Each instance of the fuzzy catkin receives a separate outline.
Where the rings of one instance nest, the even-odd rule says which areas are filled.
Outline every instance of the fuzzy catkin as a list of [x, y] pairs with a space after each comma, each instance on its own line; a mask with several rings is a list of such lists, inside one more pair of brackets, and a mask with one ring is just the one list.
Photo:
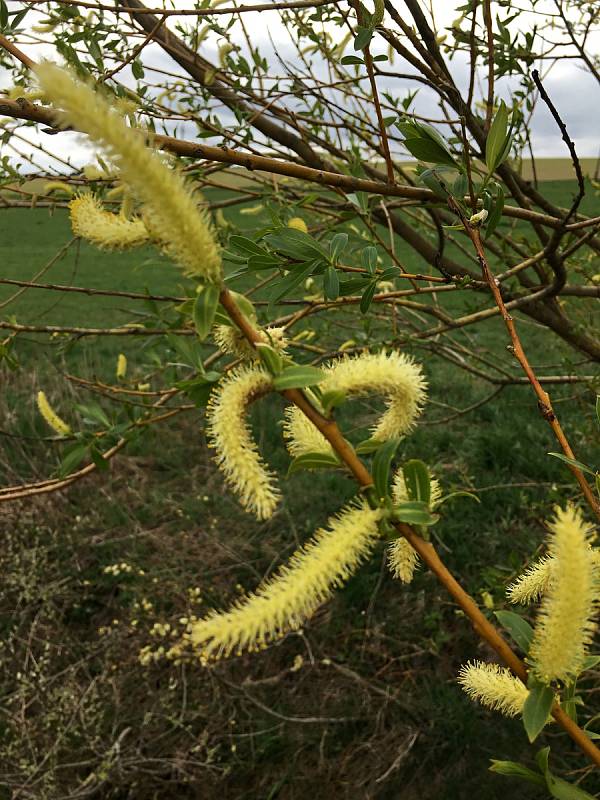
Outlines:
[[[393, 575], [404, 583], [411, 583], [419, 563], [419, 558], [417, 553], [409, 542], [403, 537], [399, 537], [389, 544], [388, 555], [388, 565]], [[402, 469], [397, 469], [392, 482], [392, 496], [394, 504], [398, 505], [409, 500], [408, 494]], [[441, 498], [442, 493], [439, 481], [432, 477], [430, 484], [430, 507], [434, 507]]]
[[61, 110], [61, 124], [65, 127], [70, 125], [85, 132], [104, 149], [120, 173], [120, 177], [143, 205], [144, 219], [153, 236], [161, 242], [168, 255], [182, 267], [185, 273], [211, 283], [220, 283], [222, 275], [221, 253], [206, 213], [198, 208], [188, 187], [179, 173], [167, 166], [157, 153], [146, 147], [144, 133], [127, 125], [122, 117], [101, 94], [76, 78], [72, 72], [49, 62], [43, 62], [36, 67], [35, 71], [41, 86], [55, 106]]
[[65, 421], [60, 418], [52, 408], [44, 392], [39, 390], [37, 397], [37, 403], [40, 413], [46, 422], [55, 432], [61, 436], [69, 436], [72, 432], [70, 427]]
[[459, 673], [458, 682], [471, 699], [479, 702], [486, 707], [496, 710], [509, 717], [513, 717], [521, 713], [528, 694], [526, 686], [507, 669], [497, 664], [476, 661], [463, 666]]
[[144, 223], [140, 218], [128, 219], [121, 214], [114, 214], [105, 210], [97, 199], [90, 194], [82, 194], [72, 200], [69, 206], [72, 229], [75, 235], [85, 239], [101, 249], [112, 250], [120, 250], [129, 249], [140, 246], [148, 242], [150, 238], [148, 231]]
[[[420, 413], [426, 397], [426, 382], [420, 367], [409, 357], [396, 351], [390, 353], [362, 354], [355, 356], [346, 356], [324, 367], [326, 378], [319, 386], [321, 392], [340, 391], [350, 397], [376, 393], [384, 394], [387, 401], [387, 409], [372, 430], [372, 438], [383, 441], [401, 436], [410, 431]], [[286, 410], [284, 433], [289, 453], [294, 456], [310, 452], [332, 453], [331, 444], [317, 431], [313, 432], [311, 423], [307, 423], [299, 409], [292, 407]]]
[[537, 618], [529, 654], [535, 675], [546, 684], [554, 680], [568, 682], [577, 676], [582, 668], [586, 654], [587, 647], [591, 642], [595, 627], [594, 617], [598, 609], [598, 578], [589, 550], [591, 527], [584, 522], [581, 512], [570, 504], [564, 510], [557, 507], [555, 519], [550, 523], [549, 555], [553, 560], [552, 575]]
[[231, 654], [257, 650], [289, 631], [298, 629], [331, 594], [348, 579], [370, 553], [378, 537], [378, 524], [382, 513], [380, 509], [372, 509], [363, 503], [343, 509], [338, 516], [329, 519], [328, 529], [319, 529], [310, 541], [294, 554], [287, 565], [280, 568], [275, 576], [262, 584], [256, 592], [237, 602], [231, 610], [223, 613], [214, 612], [193, 625], [188, 635], [190, 643], [202, 659], [218, 659]]
[[272, 378], [263, 368], [245, 366], [231, 371], [211, 394], [206, 413], [209, 446], [215, 450], [215, 459], [228, 484], [239, 498], [243, 506], [261, 520], [270, 519], [281, 497], [275, 482], [275, 475], [267, 470], [261, 458], [246, 421], [247, 409], [252, 400], [272, 389]]

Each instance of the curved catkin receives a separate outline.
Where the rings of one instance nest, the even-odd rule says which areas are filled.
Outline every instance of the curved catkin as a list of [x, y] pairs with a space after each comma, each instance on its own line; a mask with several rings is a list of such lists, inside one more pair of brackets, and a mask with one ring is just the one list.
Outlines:
[[120, 173], [120, 178], [143, 205], [144, 219], [153, 237], [160, 241], [167, 254], [182, 267], [186, 274], [197, 277], [209, 283], [221, 283], [222, 265], [220, 250], [206, 213], [198, 208], [190, 190], [179, 173], [168, 167], [157, 153], [146, 147], [144, 134], [139, 130], [128, 126], [123, 118], [101, 94], [79, 80], [69, 71], [49, 62], [43, 62], [35, 68], [39, 83], [55, 107], [61, 109], [61, 124], [65, 127], [70, 125], [85, 132], [104, 149]]
[[55, 432], [61, 436], [68, 436], [72, 433], [70, 426], [56, 414], [50, 405], [44, 392], [39, 390], [37, 397], [37, 403], [40, 413], [46, 422]]
[[310, 453], [326, 453], [333, 454], [333, 449], [327, 440], [315, 426], [298, 407], [290, 405], [286, 407], [283, 431], [289, 453], [294, 457]]
[[[388, 555], [388, 565], [393, 576], [405, 583], [411, 583], [419, 563], [419, 558], [417, 553], [409, 542], [403, 537], [399, 537], [389, 544]], [[396, 505], [409, 500], [402, 468], [395, 472], [392, 483], [392, 495], [393, 501]], [[432, 477], [430, 484], [430, 507], [434, 507], [441, 498], [442, 493], [439, 481]]]
[[254, 651], [290, 631], [298, 629], [331, 594], [350, 577], [370, 553], [378, 537], [378, 524], [382, 513], [380, 509], [371, 509], [365, 504], [345, 508], [339, 515], [328, 520], [328, 529], [319, 529], [312, 539], [293, 555], [288, 564], [280, 569], [274, 577], [264, 582], [256, 592], [237, 602], [229, 612], [214, 613], [192, 625], [188, 639], [202, 659], [216, 659], [245, 651]]
[[[326, 378], [318, 385], [322, 392], [341, 391], [350, 396], [360, 396], [373, 393], [383, 394], [387, 399], [387, 409], [372, 430], [373, 438], [383, 441], [403, 435], [412, 428], [426, 398], [426, 382], [419, 366], [409, 357], [395, 351], [389, 353], [365, 354], [354, 356], [346, 356], [324, 367]], [[288, 450], [293, 457], [310, 452], [333, 453], [330, 444], [296, 407], [287, 408], [284, 430]]]
[[458, 682], [471, 699], [479, 702], [486, 707], [499, 711], [506, 716], [513, 717], [521, 713], [528, 694], [526, 686], [507, 669], [497, 664], [491, 663], [475, 662], [464, 665], [459, 672]]
[[362, 354], [355, 356], [347, 356], [329, 365], [326, 378], [319, 386], [323, 393], [331, 391], [343, 391], [349, 396], [359, 396], [375, 393], [383, 394], [387, 399], [387, 409], [370, 433], [375, 440], [386, 441], [403, 435], [412, 429], [417, 417], [420, 413], [426, 397], [426, 382], [420, 367], [410, 357], [396, 351], [373, 354]]
[[114, 250], [128, 249], [140, 246], [148, 242], [150, 238], [148, 231], [140, 218], [128, 219], [120, 214], [114, 214], [106, 211], [95, 197], [90, 194], [84, 194], [77, 197], [69, 203], [70, 216], [73, 233], [77, 236], [85, 239], [101, 249]]
[[243, 506], [262, 520], [270, 518], [278, 503], [280, 495], [275, 483], [275, 476], [267, 470], [261, 458], [246, 421], [247, 408], [253, 400], [272, 389], [272, 378], [266, 371], [257, 367], [242, 367], [231, 371], [212, 393], [206, 411], [209, 446], [216, 451], [215, 458], [229, 485], [239, 498]]
[[557, 509], [555, 519], [550, 523], [549, 556], [553, 559], [552, 578], [547, 588], [536, 623], [529, 653], [535, 674], [542, 681], [548, 683], [554, 680], [568, 682], [577, 676], [581, 670], [585, 659], [587, 646], [591, 643], [595, 625], [593, 618], [597, 612], [598, 578], [589, 547], [590, 526], [585, 523], [579, 510], [569, 504], [566, 509]]

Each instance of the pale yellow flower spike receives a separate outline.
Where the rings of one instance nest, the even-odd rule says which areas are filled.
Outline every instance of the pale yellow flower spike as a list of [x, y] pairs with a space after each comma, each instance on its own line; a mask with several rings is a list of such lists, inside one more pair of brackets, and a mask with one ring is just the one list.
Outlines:
[[167, 167], [158, 154], [145, 146], [144, 135], [140, 130], [128, 127], [123, 118], [102, 95], [74, 77], [72, 73], [49, 62], [44, 62], [34, 68], [40, 84], [54, 105], [64, 111], [62, 123], [83, 131], [104, 148], [120, 172], [120, 177], [143, 205], [145, 218], [154, 237], [160, 241], [166, 251], [188, 274], [212, 283], [220, 283], [222, 272], [221, 253], [206, 214], [198, 208], [189, 189], [178, 172]]
[[89, 194], [77, 196], [69, 205], [71, 222], [74, 234], [89, 241], [101, 249], [116, 250], [138, 247], [148, 242], [150, 237], [148, 232], [142, 220], [137, 218], [131, 220], [120, 214], [114, 214], [106, 211], [95, 197]]
[[211, 395], [206, 412], [209, 446], [216, 450], [215, 459], [231, 488], [238, 496], [243, 506], [262, 520], [271, 518], [279, 500], [280, 494], [275, 484], [275, 476], [267, 470], [261, 458], [246, 421], [247, 408], [252, 401], [272, 388], [272, 377], [262, 368], [248, 366], [232, 370]]
[[597, 611], [597, 572], [590, 557], [589, 538], [592, 528], [585, 523], [581, 514], [574, 506], [568, 505], [566, 509], [557, 509], [555, 518], [550, 525], [549, 556], [553, 558], [552, 577], [541, 605], [529, 654], [535, 674], [546, 683], [555, 680], [566, 682], [571, 680], [580, 673], [585, 658], [587, 645], [591, 643], [595, 625], [592, 619]]
[[120, 353], [118, 356], [117, 362], [116, 375], [117, 379], [124, 379], [126, 375], [127, 371], [127, 359], [124, 354]]
[[[405, 583], [411, 583], [419, 562], [418, 554], [404, 537], [399, 537], [390, 544], [388, 554], [388, 564], [393, 576]], [[395, 504], [406, 502], [409, 498], [402, 469], [398, 469], [394, 476], [392, 484], [392, 496]], [[442, 493], [439, 481], [432, 477], [430, 485], [430, 507], [434, 507], [441, 498]]]
[[545, 556], [534, 563], [507, 588], [507, 598], [512, 603], [519, 603], [525, 605], [538, 600], [546, 593], [552, 576], [552, 572], [555, 559]]
[[39, 411], [46, 422], [56, 433], [62, 436], [69, 436], [72, 432], [70, 426], [57, 415], [50, 405], [43, 391], [39, 391], [37, 397], [37, 403]]
[[[381, 393], [387, 397], [387, 409], [371, 432], [375, 439], [383, 441], [403, 435], [411, 429], [422, 408], [426, 395], [426, 382], [418, 365], [409, 357], [395, 351], [387, 353], [346, 356], [324, 368], [327, 377], [319, 386], [323, 393], [331, 391], [343, 391], [349, 396], [359, 396], [371, 393]], [[332, 453], [332, 447], [296, 407], [287, 408], [284, 429], [288, 450], [293, 457], [309, 452]]]
[[377, 424], [372, 430], [372, 437], [377, 440], [384, 441], [403, 435], [412, 428], [426, 398], [426, 382], [420, 367], [409, 357], [396, 351], [390, 353], [364, 354], [356, 356], [346, 356], [330, 365], [327, 371], [327, 376], [320, 386], [322, 392], [337, 391], [346, 392], [348, 396], [358, 396], [374, 393], [381, 393], [387, 397], [387, 409]]
[[473, 662], [463, 666], [460, 671], [458, 681], [463, 689], [471, 699], [479, 702], [486, 707], [496, 710], [509, 717], [513, 717], [521, 713], [528, 694], [527, 687], [506, 668], [494, 663]]
[[[226, 325], [218, 325], [214, 327], [213, 332], [215, 342], [220, 349], [227, 353], [252, 360], [260, 360], [256, 350], [247, 340], [239, 329]], [[288, 343], [285, 334], [285, 329], [282, 327], [272, 327], [257, 331], [262, 341], [270, 345], [279, 352], [284, 353]]]
[[285, 418], [283, 430], [287, 448], [291, 456], [295, 457], [312, 452], [333, 454], [333, 450], [329, 442], [297, 406], [289, 406], [284, 410]]
[[347, 580], [370, 553], [378, 537], [378, 524], [382, 513], [380, 509], [371, 510], [365, 503], [357, 507], [349, 507], [328, 521], [329, 529], [319, 529], [309, 542], [293, 555], [288, 564], [282, 567], [274, 577], [264, 582], [256, 592], [237, 602], [229, 612], [214, 613], [194, 624], [189, 635], [189, 640], [202, 659], [228, 657], [232, 652], [255, 651], [289, 631], [298, 629], [333, 592]]

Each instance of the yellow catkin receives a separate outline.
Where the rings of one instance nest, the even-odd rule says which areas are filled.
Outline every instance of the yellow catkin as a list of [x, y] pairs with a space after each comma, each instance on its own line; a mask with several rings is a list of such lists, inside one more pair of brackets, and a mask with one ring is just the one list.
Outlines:
[[[533, 564], [507, 588], [507, 597], [511, 603], [519, 603], [525, 605], [538, 600], [546, 593], [552, 579], [555, 560], [551, 557], [544, 556]], [[588, 553], [594, 572], [597, 577], [597, 590], [600, 594], [600, 553], [597, 549], [589, 548]]]
[[333, 454], [333, 450], [330, 444], [315, 426], [297, 406], [287, 406], [284, 413], [285, 417], [283, 431], [287, 448], [291, 456], [295, 457], [313, 452]]
[[[246, 359], [258, 360], [259, 356], [256, 350], [247, 340], [240, 330], [227, 325], [216, 325], [213, 331], [214, 340], [218, 347], [226, 353], [242, 357]], [[285, 334], [285, 329], [282, 327], [271, 327], [258, 331], [260, 337], [263, 342], [270, 345], [279, 352], [284, 352], [288, 343]]]
[[[418, 554], [404, 537], [399, 537], [389, 545], [388, 556], [388, 564], [393, 576], [405, 583], [411, 583], [419, 562]], [[402, 469], [398, 469], [395, 474], [392, 483], [392, 497], [395, 505], [409, 500], [408, 494]], [[430, 507], [434, 508], [441, 498], [442, 493], [440, 483], [433, 477], [430, 484]]]
[[458, 681], [465, 692], [474, 700], [491, 709], [496, 710], [509, 717], [513, 717], [521, 713], [528, 694], [527, 687], [506, 668], [492, 663], [474, 662], [463, 666], [460, 671]]
[[51, 181], [44, 184], [44, 193], [50, 193], [54, 191], [63, 192], [69, 195], [73, 195], [75, 191], [70, 185], [59, 181]]
[[512, 603], [528, 604], [538, 600], [545, 594], [551, 579], [554, 560], [548, 556], [544, 556], [533, 564], [507, 588], [507, 598]]
[[332, 593], [350, 577], [370, 553], [378, 537], [378, 524], [382, 512], [362, 504], [344, 509], [339, 515], [328, 520], [328, 529], [319, 529], [312, 539], [293, 555], [288, 564], [280, 568], [275, 576], [265, 582], [252, 594], [237, 602], [230, 611], [223, 613], [215, 612], [192, 626], [189, 636], [190, 643], [203, 659], [227, 657], [232, 653], [257, 650], [289, 631], [298, 629]]
[[552, 578], [547, 588], [536, 623], [529, 654], [535, 674], [546, 683], [555, 680], [567, 683], [580, 673], [595, 627], [593, 618], [597, 610], [598, 583], [593, 561], [590, 557], [589, 542], [591, 527], [584, 522], [581, 512], [569, 504], [565, 510], [557, 508], [555, 519], [550, 523], [549, 556], [555, 560], [552, 566]]
[[69, 203], [71, 223], [74, 234], [85, 239], [101, 249], [114, 250], [128, 249], [140, 246], [148, 242], [150, 237], [143, 221], [138, 218], [128, 219], [121, 214], [114, 214], [106, 211], [95, 197], [89, 194], [85, 194], [77, 197]]
[[[412, 428], [426, 398], [426, 382], [419, 366], [409, 357], [396, 351], [388, 353], [362, 354], [355, 356], [346, 356], [324, 367], [326, 378], [318, 385], [323, 393], [333, 391], [345, 392], [349, 397], [377, 393], [383, 394], [387, 399], [387, 409], [372, 430], [373, 438], [383, 441], [405, 434]], [[297, 408], [291, 408], [286, 411], [284, 430], [289, 452], [294, 456], [309, 452], [332, 453], [331, 446], [319, 432], [310, 430], [315, 427], [307, 423]]]
[[371, 434], [374, 439], [384, 441], [403, 435], [412, 428], [426, 398], [426, 382], [420, 367], [410, 357], [396, 351], [373, 354], [362, 354], [355, 356], [346, 356], [330, 365], [325, 379], [320, 385], [322, 392], [337, 391], [346, 392], [348, 396], [360, 396], [373, 393], [380, 393], [387, 397], [387, 409], [373, 429]]
[[268, 392], [272, 387], [272, 377], [260, 367], [245, 366], [231, 371], [211, 395], [206, 411], [209, 446], [216, 451], [215, 458], [229, 485], [239, 498], [243, 506], [262, 520], [270, 518], [274, 512], [280, 497], [275, 481], [275, 475], [267, 470], [259, 454], [246, 420], [247, 407], [257, 397]]
[[119, 380], [125, 378], [127, 371], [127, 358], [123, 353], [119, 353], [117, 361], [116, 376]]
[[46, 422], [56, 433], [62, 436], [68, 436], [72, 433], [70, 426], [57, 415], [50, 405], [43, 391], [39, 391], [37, 397], [37, 403], [39, 411]]
[[308, 233], [308, 229], [306, 223], [302, 218], [298, 217], [292, 217], [288, 222], [286, 227], [297, 230], [304, 233]]
[[191, 192], [179, 172], [168, 167], [157, 153], [146, 147], [142, 131], [129, 127], [105, 97], [74, 77], [72, 73], [48, 62], [42, 62], [35, 70], [41, 86], [56, 107], [62, 109], [61, 124], [82, 130], [104, 149], [120, 173], [120, 177], [142, 204], [147, 225], [169, 256], [179, 264], [187, 274], [212, 283], [220, 283], [222, 274], [221, 252], [206, 213], [198, 208]]

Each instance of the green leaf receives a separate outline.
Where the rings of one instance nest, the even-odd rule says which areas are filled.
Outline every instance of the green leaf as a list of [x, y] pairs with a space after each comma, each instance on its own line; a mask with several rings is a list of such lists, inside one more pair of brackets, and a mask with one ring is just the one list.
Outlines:
[[546, 785], [552, 796], [558, 800], [594, 800], [594, 796], [580, 788], [569, 783], [560, 778], [556, 777], [549, 771], [546, 775]]
[[354, 41], [354, 50], [357, 51], [365, 49], [369, 44], [372, 38], [374, 32], [372, 28], [365, 28], [359, 26], [357, 29], [358, 33]]
[[204, 341], [208, 335], [213, 325], [219, 301], [219, 291], [218, 287], [211, 285], [207, 285], [198, 293], [193, 306], [193, 317], [196, 330], [200, 341]]
[[0, 0], [0, 26], [3, 30], [7, 28], [9, 19], [8, 10], [5, 0]]
[[452, 492], [442, 498], [437, 502], [436, 507], [440, 506], [446, 502], [457, 497], [467, 497], [481, 504], [481, 499], [473, 493], [466, 491], [462, 490], [458, 491]]
[[528, 653], [533, 635], [533, 629], [529, 623], [519, 615], [514, 612], [501, 610], [494, 613], [500, 623], [509, 633], [511, 637], [524, 653]]
[[393, 438], [381, 445], [374, 456], [372, 472], [374, 481], [374, 484], [378, 497], [387, 497], [388, 491], [389, 475], [391, 464], [400, 443], [400, 438]]
[[269, 254], [267, 255], [253, 255], [248, 258], [247, 266], [249, 271], [259, 271], [273, 269], [279, 265], [281, 261]]
[[419, 525], [430, 526], [436, 524], [439, 520], [439, 515], [432, 513], [427, 504], [421, 501], [407, 501], [395, 506], [392, 515], [394, 519], [413, 525]]
[[486, 241], [493, 233], [501, 219], [504, 207], [504, 202], [505, 198], [504, 191], [499, 185], [497, 192], [492, 208], [486, 221], [485, 234]]
[[75, 443], [64, 450], [58, 472], [58, 477], [63, 478], [75, 470], [85, 456], [88, 450], [88, 444]]
[[92, 445], [89, 452], [93, 462], [99, 471], [108, 471], [108, 462], [98, 448]]
[[506, 144], [508, 128], [508, 110], [504, 101], [501, 101], [500, 105], [491, 125], [486, 142], [486, 165], [489, 173], [493, 173], [499, 164], [499, 158], [502, 154]]
[[142, 64], [137, 58], [132, 62], [131, 67], [132, 73], [135, 78], [139, 80], [144, 78], [145, 72]]
[[377, 249], [373, 246], [366, 246], [361, 253], [361, 261], [363, 268], [367, 270], [369, 274], [374, 275], [376, 271], [377, 261]]
[[582, 667], [582, 671], [594, 668], [596, 666], [600, 663], [600, 655], [590, 655], [584, 659]]
[[600, 424], [600, 395], [597, 395], [596, 402], [596, 415], [599, 426]]
[[302, 388], [317, 384], [325, 379], [325, 373], [321, 369], [307, 365], [296, 365], [285, 368], [274, 380], [274, 386], [277, 391], [281, 391], [289, 389]]
[[365, 290], [361, 298], [360, 307], [361, 313], [366, 314], [368, 311], [372, 302], [377, 286], [377, 282], [373, 280]]
[[529, 741], [533, 743], [547, 722], [554, 700], [554, 692], [551, 687], [539, 684], [533, 687], [529, 692], [523, 708], [523, 722]]
[[509, 761], [503, 761], [492, 759], [492, 766], [488, 769], [492, 772], [512, 777], [516, 777], [546, 788], [546, 782], [543, 776], [522, 765], [517, 762]]
[[271, 375], [277, 376], [282, 372], [283, 364], [281, 355], [268, 343], [258, 342], [260, 343], [256, 343], [256, 350], [262, 362]]
[[75, 404], [75, 409], [82, 414], [85, 422], [96, 422], [108, 429], [111, 427], [111, 422], [102, 408], [96, 404]]
[[596, 475], [596, 473], [590, 468], [581, 462], [570, 458], [562, 454], [553, 452], [549, 452], [548, 455], [555, 457], [566, 463], [579, 469], [591, 475]]
[[237, 235], [233, 235], [229, 238], [228, 245], [232, 247], [239, 252], [245, 255], [250, 256], [256, 255], [261, 256], [265, 256], [269, 255], [267, 251], [252, 240], [247, 237]]
[[324, 297], [331, 300], [335, 300], [339, 297], [340, 283], [338, 273], [334, 266], [330, 265], [326, 269], [323, 275], [323, 283]]
[[348, 242], [348, 234], [342, 232], [334, 235], [330, 243], [330, 256], [333, 263], [337, 263], [339, 256], [342, 254], [346, 247]]
[[419, 160], [430, 163], [446, 165], [456, 167], [456, 163], [450, 153], [444, 148], [436, 142], [431, 139], [421, 138], [409, 138], [402, 142], [412, 155]]
[[403, 466], [403, 472], [405, 484], [409, 499], [423, 502], [429, 507], [431, 492], [431, 481], [429, 471], [425, 463], [417, 459], [413, 459], [406, 462]]
[[340, 466], [341, 462], [335, 454], [315, 452], [309, 452], [295, 457], [291, 463], [287, 473], [288, 477], [294, 473], [301, 470], [308, 470], [336, 468]]
[[346, 392], [339, 390], [331, 390], [322, 394], [321, 404], [326, 415], [328, 415], [332, 408], [336, 407], [344, 403], [347, 398]]
[[289, 274], [279, 281], [270, 284], [270, 290], [268, 295], [269, 305], [269, 309], [309, 277], [313, 274], [318, 262], [315, 260], [297, 266], [289, 272]]
[[376, 451], [381, 445], [381, 441], [373, 438], [369, 438], [359, 443], [355, 449], [357, 454], [362, 455], [368, 455]]
[[275, 250], [295, 259], [301, 260], [314, 259], [315, 257], [326, 258], [328, 254], [320, 243], [310, 235], [301, 231], [289, 228], [283, 228], [275, 232], [265, 236], [265, 241]]
[[536, 763], [540, 772], [545, 776], [549, 770], [549, 761], [550, 747], [548, 746], [541, 749], [536, 755]]
[[340, 63], [343, 65], [355, 65], [364, 64], [363, 59], [357, 56], [349, 55], [342, 58]]

